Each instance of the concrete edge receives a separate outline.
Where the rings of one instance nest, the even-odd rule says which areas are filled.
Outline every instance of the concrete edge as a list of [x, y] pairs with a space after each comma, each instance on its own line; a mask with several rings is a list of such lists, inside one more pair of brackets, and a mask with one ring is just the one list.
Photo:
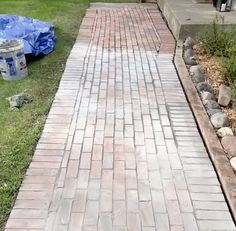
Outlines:
[[[164, 16], [168, 25], [172, 32], [175, 38], [178, 40], [184, 39], [190, 35], [194, 38], [196, 38], [199, 36], [199, 32], [204, 33], [208, 29], [212, 27], [212, 24], [215, 18], [219, 14], [220, 13], [213, 8], [214, 7], [205, 9], [204, 12], [206, 14], [210, 13], [210, 16], [205, 18], [204, 20], [194, 20], [186, 21], [187, 19], [183, 19], [182, 14], [184, 14], [184, 11], [179, 9], [173, 2], [175, 0], [157, 0], [157, 5]], [[194, 10], [193, 4], [200, 6], [196, 9], [196, 14], [192, 12], [191, 16], [188, 12], [186, 15], [191, 18], [202, 18], [197, 12], [199, 12], [199, 7], [204, 7], [204, 5], [208, 6], [210, 4], [201, 3], [197, 4], [196, 2], [192, 1], [186, 2], [186, 0], [180, 0], [177, 4], [182, 6], [183, 10], [185, 8], [187, 13], [190, 9], [192, 11]], [[229, 28], [235, 25], [235, 20], [232, 19], [232, 17], [228, 17], [228, 12], [221, 12], [220, 15], [224, 17], [224, 23], [225, 27]], [[191, 6], [188, 11], [188, 5]]]
[[163, 0], [157, 0], [157, 5], [159, 8], [166, 21], [167, 24], [172, 33], [175, 38], [175, 39], [179, 39], [180, 35], [181, 27], [180, 23], [175, 15], [172, 11], [171, 7], [169, 6], [168, 2], [167, 2]]
[[229, 161], [223, 149], [219, 140], [211, 123], [196, 89], [189, 75], [189, 73], [185, 65], [184, 61], [182, 57], [182, 41], [178, 41], [177, 44], [176, 51], [174, 59], [174, 64], [177, 70], [178, 75], [193, 113], [201, 134], [209, 155], [217, 174], [227, 201], [233, 218], [236, 224], [236, 177], [233, 171]]

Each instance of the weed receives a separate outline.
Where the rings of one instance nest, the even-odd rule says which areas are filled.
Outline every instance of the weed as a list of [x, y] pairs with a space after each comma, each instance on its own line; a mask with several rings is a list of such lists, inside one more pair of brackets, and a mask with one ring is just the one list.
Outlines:
[[231, 56], [228, 58], [223, 58], [221, 59], [222, 71], [222, 75], [223, 79], [227, 81], [230, 85], [234, 85], [232, 84], [236, 83], [236, 56]]
[[217, 15], [210, 28], [199, 36], [199, 40], [204, 52], [208, 55], [213, 56], [224, 57], [228, 57], [233, 53], [235, 53], [236, 49], [235, 41], [236, 35], [236, 28], [232, 27], [229, 29], [226, 28], [224, 22], [224, 18], [218, 15]]
[[[233, 99], [236, 99], [236, 82], [235, 80], [233, 84], [231, 84], [231, 94]], [[235, 108], [236, 110], [236, 107]]]
[[210, 56], [216, 56], [220, 57], [220, 62], [222, 67], [221, 74], [223, 79], [228, 83], [231, 88], [232, 92], [232, 97], [236, 100], [236, 27], [232, 27], [227, 30], [224, 23], [224, 18], [216, 15], [216, 19], [213, 21], [212, 26], [209, 30], [201, 34], [199, 38], [200, 45], [204, 53]]

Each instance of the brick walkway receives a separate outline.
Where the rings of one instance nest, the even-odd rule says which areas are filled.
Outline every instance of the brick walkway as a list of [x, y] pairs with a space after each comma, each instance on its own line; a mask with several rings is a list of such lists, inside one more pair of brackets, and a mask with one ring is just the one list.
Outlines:
[[105, 4], [93, 6], [89, 9], [82, 23], [78, 38], [70, 56], [42, 135], [6, 226], [6, 231], [42, 231], [77, 231], [81, 230], [122, 231], [127, 230], [136, 231], [143, 230], [147, 231], [184, 230], [188, 231], [207, 230], [236, 230], [223, 195], [213, 167], [205, 149], [173, 64], [174, 40], [155, 6], [143, 5], [114, 5]]

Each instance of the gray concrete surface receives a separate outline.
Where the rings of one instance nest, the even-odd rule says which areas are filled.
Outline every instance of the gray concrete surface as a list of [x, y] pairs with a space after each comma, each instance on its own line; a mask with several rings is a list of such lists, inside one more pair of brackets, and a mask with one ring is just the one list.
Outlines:
[[[173, 0], [157, 0], [157, 3], [163, 14], [173, 34], [176, 39], [183, 39], [188, 36], [197, 37], [200, 32], [207, 29], [216, 17], [218, 15], [223, 18], [224, 22], [226, 26], [231, 26], [236, 23], [236, 10], [229, 12], [219, 12], [210, 4], [198, 4], [193, 1], [195, 0], [177, 0], [179, 1]], [[235, 9], [235, 2], [234, 7]]]

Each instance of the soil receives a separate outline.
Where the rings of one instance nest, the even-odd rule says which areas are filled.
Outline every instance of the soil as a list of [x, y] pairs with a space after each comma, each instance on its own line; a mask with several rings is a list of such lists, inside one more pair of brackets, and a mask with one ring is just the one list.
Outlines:
[[[223, 84], [227, 85], [227, 83], [222, 80], [221, 75], [221, 67], [220, 62], [218, 57], [209, 57], [203, 53], [200, 46], [196, 45], [195, 44], [194, 49], [194, 50], [196, 54], [198, 62], [203, 68], [205, 72], [206, 82], [207, 82], [213, 87], [216, 98], [218, 96], [219, 88], [220, 85]], [[235, 135], [236, 135], [236, 110], [231, 106], [236, 104], [236, 100], [232, 100], [232, 103], [227, 107], [222, 107], [222, 109], [228, 116], [230, 120], [230, 125]]]

